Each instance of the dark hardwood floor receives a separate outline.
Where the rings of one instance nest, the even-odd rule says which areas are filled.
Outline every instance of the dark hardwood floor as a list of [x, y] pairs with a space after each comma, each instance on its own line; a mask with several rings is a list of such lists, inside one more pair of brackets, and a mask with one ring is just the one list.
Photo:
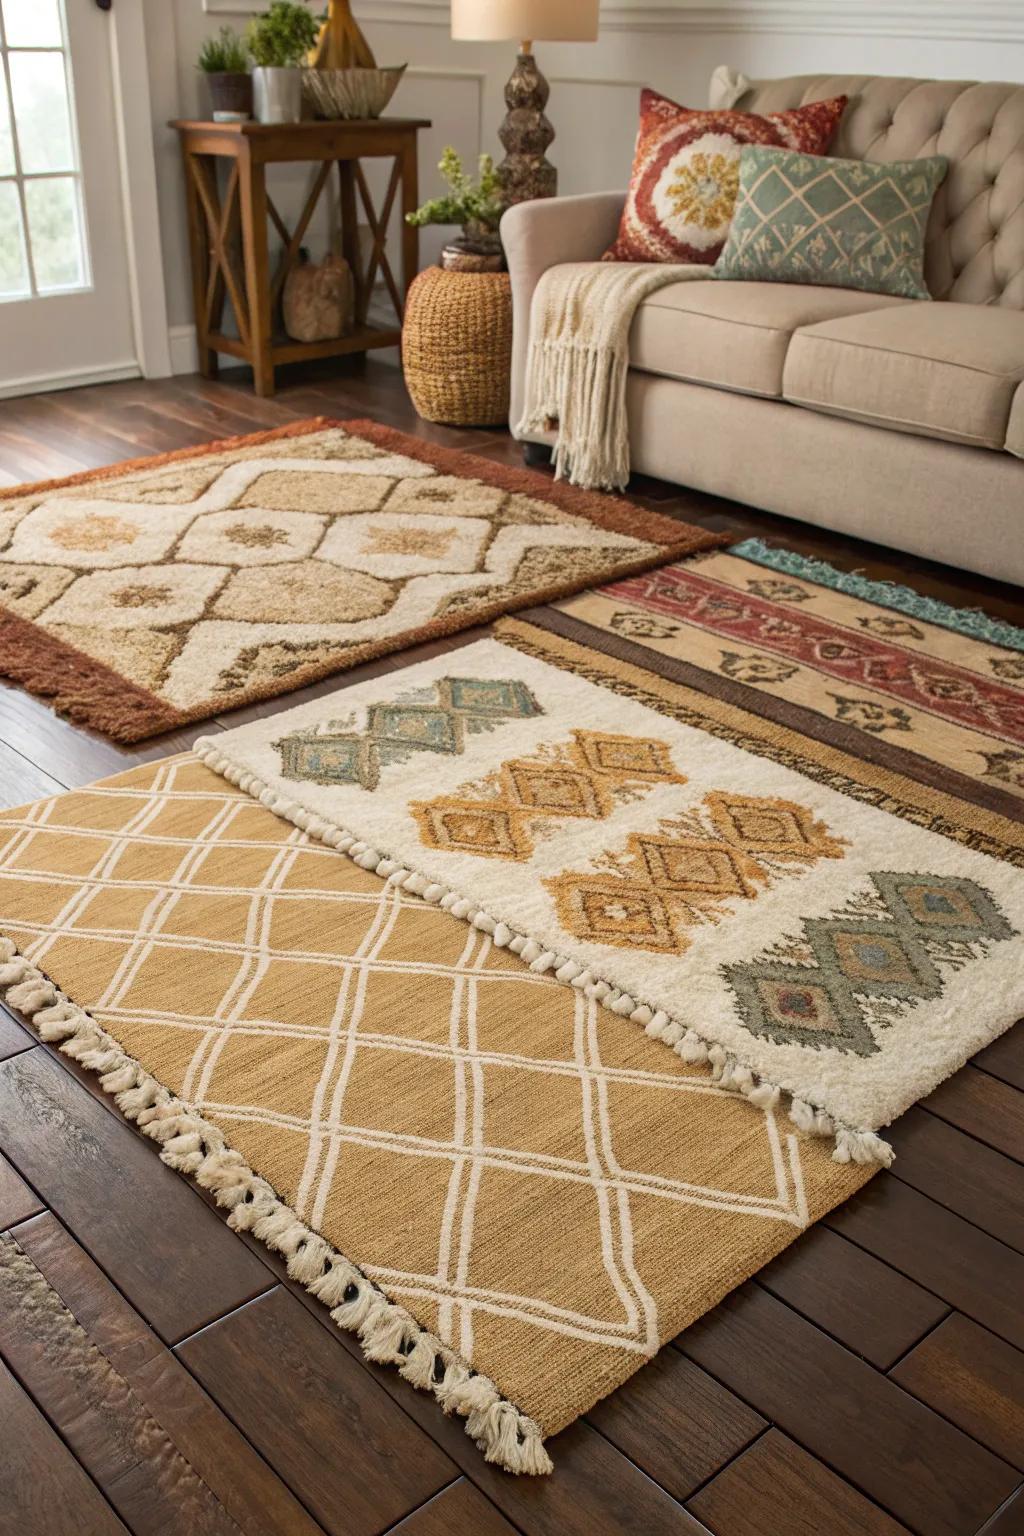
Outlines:
[[[0, 1315], [0, 1529], [24, 1536], [208, 1536], [378, 1536], [606, 1536], [627, 1531], [649, 1536], [892, 1536], [1020, 1536], [1024, 1522], [1024, 1024], [990, 1047], [893, 1128], [899, 1160], [551, 1445], [556, 1471], [549, 1479], [516, 1479], [487, 1467], [460, 1427], [391, 1371], [372, 1366], [261, 1245], [231, 1232], [206, 1196], [165, 1166], [87, 1075], [0, 1011], [0, 1233], [8, 1229], [84, 1330], [59, 1358], [34, 1326]], [[518, 462], [517, 448], [502, 431], [449, 431], [417, 421], [395, 366], [371, 359], [286, 379], [274, 401], [256, 400], [244, 378], [124, 383], [0, 403], [0, 484], [53, 476], [313, 416], [367, 416], [501, 461]], [[245, 712], [125, 750], [57, 718], [46, 704], [14, 688], [0, 690], [0, 804], [15, 805], [184, 748], [197, 735], [244, 719]], [[662, 511], [778, 543], [1022, 623], [1021, 592], [678, 488], [642, 481], [632, 494]], [[258, 709], [283, 709], [347, 679], [333, 679]], [[347, 681], [405, 663], [409, 653], [348, 674]]]

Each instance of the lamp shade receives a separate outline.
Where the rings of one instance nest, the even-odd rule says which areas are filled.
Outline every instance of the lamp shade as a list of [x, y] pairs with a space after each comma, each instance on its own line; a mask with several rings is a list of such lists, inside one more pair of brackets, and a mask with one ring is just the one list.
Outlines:
[[451, 36], [456, 40], [499, 40], [592, 41], [597, 39], [599, 0], [452, 0]]

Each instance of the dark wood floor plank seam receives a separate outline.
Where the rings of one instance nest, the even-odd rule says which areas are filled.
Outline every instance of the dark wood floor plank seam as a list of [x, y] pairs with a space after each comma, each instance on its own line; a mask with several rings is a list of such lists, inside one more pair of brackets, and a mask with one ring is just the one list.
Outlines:
[[[781, 1431], [810, 1456], [824, 1466], [841, 1481], [853, 1488], [871, 1503], [882, 1509], [897, 1522], [902, 1518], [890, 1507], [886, 1505], [862, 1485], [848, 1476], [824, 1455], [809, 1446], [799, 1433], [794, 1431], [791, 1426]], [[762, 1412], [750, 1398], [708, 1365], [702, 1363], [702, 1368], [725, 1389], [731, 1392], [755, 1412]], [[673, 1347], [680, 1347], [678, 1339], [671, 1342]], [[773, 1419], [769, 1424], [769, 1428], [777, 1427]], [[973, 1536], [972, 1532], [964, 1536]]]
[[[1024, 1527], [1024, 1509], [1016, 1509], [1012, 1507], [1024, 1503], [1024, 1483], [1019, 1488], [1011, 1493], [974, 1536], [1017, 1536]], [[1006, 1519], [1009, 1514], [1010, 1520]]]
[[[415, 1517], [428, 1510], [461, 1482], [470, 1482], [460, 1468], [457, 1476], [424, 1501], [381, 1532], [379, 1536], [391, 1536]], [[478, 1493], [505, 1523], [519, 1536], [529, 1536], [529, 1532], [502, 1512], [495, 1504], [477, 1489]], [[476, 1536], [473, 1532], [466, 1530], [451, 1530], [451, 1536]]]
[[[847, 1342], [834, 1331], [823, 1324], [808, 1312], [761, 1280], [760, 1275], [755, 1273], [750, 1282], [787, 1307], [791, 1311], [836, 1343], [883, 1375], [887, 1374], [892, 1367], [948, 1318], [956, 1309], [939, 1297], [935, 1298], [945, 1309], [941, 1316], [931, 1323], [900, 1353], [898, 1357], [883, 1368], [861, 1351]], [[896, 1269], [893, 1273], [902, 1273]]]
[[[951, 1311], [958, 1312], [978, 1323], [1001, 1338], [1006, 1338], [1005, 1334], [1001, 1333], [1000, 1329], [984, 1318], [975, 1316], [965, 1305], [958, 1303], [951, 1303], [936, 1290], [919, 1279], [890, 1258], [882, 1260], [898, 1273], [909, 1279], [950, 1307]], [[843, 1229], [839, 1234], [859, 1248], [873, 1257], [880, 1257], [868, 1245]], [[1004, 1248], [1011, 1254], [1017, 1255], [1017, 1251], [1008, 1245], [1002, 1243], [981, 1228], [965, 1221], [966, 1225], [972, 1226], [974, 1230], [981, 1232], [986, 1238]], [[827, 1216], [821, 1219], [832, 1230], [829, 1217]], [[941, 1209], [947, 1209], [936, 1202], [931, 1202]], [[1013, 1339], [1005, 1339], [1009, 1343], [1015, 1343]], [[921, 1194], [916, 1189], [914, 1194]], [[959, 1213], [950, 1213], [957, 1215], [959, 1220]], [[922, 1198], [929, 1199], [930, 1197], [922, 1196]]]
[[769, 1420], [764, 1426], [753, 1438], [750, 1442], [732, 1455], [720, 1466], [707, 1476], [696, 1486], [692, 1490], [682, 1502], [684, 1507], [688, 1507], [691, 1501], [697, 1497], [706, 1487], [735, 1463], [740, 1460], [774, 1428], [773, 1424]]
[[[864, 1497], [884, 1510], [896, 1521], [907, 1524], [906, 1516], [895, 1509], [842, 1469], [818, 1448], [812, 1447], [793, 1425], [788, 1425], [783, 1429], [780, 1424], [779, 1429], [813, 1458], [829, 1469], [837, 1478], [853, 1487]], [[865, 1365], [884, 1381], [888, 1382], [913, 1404], [923, 1408], [948, 1425], [960, 1435], [1000, 1462], [1013, 1474], [1019, 1476], [1018, 1469], [968, 1431], [932, 1405], [917, 1397], [896, 1380], [865, 1361]], [[724, 1388], [745, 1403], [754, 1411], [770, 1418], [768, 1414], [733, 1382], [722, 1376], [703, 1359], [698, 1359], [701, 1368]], [[813, 1327], [846, 1353], [861, 1362], [863, 1358], [811, 1322]], [[800, 1312], [778, 1297], [766, 1292], [772, 1300], [806, 1321]], [[686, 1336], [685, 1332], [672, 1341], [672, 1346], [681, 1349]], [[769, 1429], [778, 1422], [770, 1419]]]
[[[925, 1102], [920, 1102], [916, 1107], [943, 1125], [949, 1127], [972, 1142], [990, 1152], [1004, 1158], [1015, 1166], [1024, 1168], [1024, 1158], [1021, 1158], [988, 1140], [931, 1107]], [[1024, 1117], [1024, 1093], [1017, 1090], [1021, 1103], [1020, 1112]], [[893, 1162], [891, 1171], [895, 1173], [899, 1157]], [[993, 1081], [1002, 1081], [995, 1077]]]
[[27, 1383], [9, 1359], [5, 1351], [0, 1347], [0, 1361], [70, 1456], [79, 1467], [110, 1512], [113, 1521], [127, 1532], [128, 1528], [121, 1519], [104, 1490], [87, 1466], [68, 1443], [50, 1414], [38, 1400]]

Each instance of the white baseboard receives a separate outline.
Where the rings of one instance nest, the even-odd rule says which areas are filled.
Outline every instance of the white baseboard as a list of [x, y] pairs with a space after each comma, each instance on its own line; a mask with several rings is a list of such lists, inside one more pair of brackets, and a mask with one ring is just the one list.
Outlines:
[[0, 383], [0, 399], [57, 391], [78, 387], [122, 381], [143, 376], [137, 360], [132, 360], [100, 369], [80, 369], [45, 375], [30, 375]]
[[198, 353], [195, 326], [190, 324], [169, 327], [168, 335], [171, 369], [173, 375], [190, 374], [198, 371]]

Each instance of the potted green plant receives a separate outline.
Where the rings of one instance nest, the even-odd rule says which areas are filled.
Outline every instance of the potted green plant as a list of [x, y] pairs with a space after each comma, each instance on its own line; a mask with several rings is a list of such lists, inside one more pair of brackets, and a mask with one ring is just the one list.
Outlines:
[[252, 18], [247, 28], [246, 39], [253, 62], [253, 77], [255, 116], [262, 123], [286, 123], [300, 121], [302, 109], [302, 68], [319, 35], [319, 25], [310, 10], [296, 0], [273, 0], [268, 10]]
[[408, 223], [420, 227], [427, 225], [462, 225], [462, 235], [443, 249], [441, 265], [451, 270], [500, 270], [503, 263], [498, 227], [503, 209], [498, 175], [490, 155], [480, 155], [476, 181], [464, 171], [461, 158], [450, 145], [444, 149], [438, 168], [447, 187], [445, 194], [427, 201], [418, 209], [406, 215]]
[[205, 76], [209, 86], [214, 121], [234, 121], [246, 119], [252, 115], [253, 95], [248, 55], [242, 38], [230, 27], [224, 25], [216, 35], [209, 37], [202, 43], [196, 66]]

